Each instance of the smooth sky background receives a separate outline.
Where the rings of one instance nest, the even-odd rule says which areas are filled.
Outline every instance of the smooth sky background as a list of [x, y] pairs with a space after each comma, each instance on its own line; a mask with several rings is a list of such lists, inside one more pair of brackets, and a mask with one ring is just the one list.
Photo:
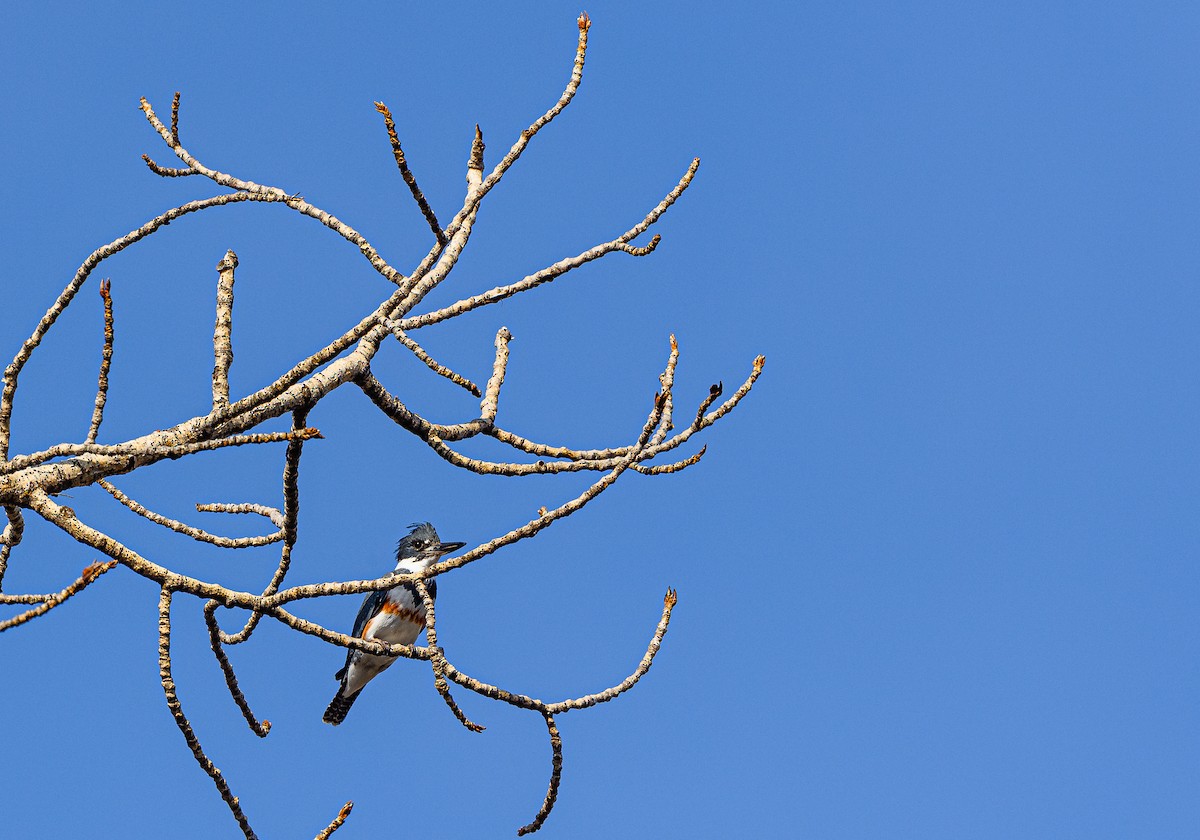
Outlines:
[[[422, 310], [514, 279], [625, 231], [667, 192], [696, 154], [704, 161], [693, 187], [656, 228], [664, 242], [651, 258], [614, 254], [537, 291], [417, 334], [434, 356], [482, 383], [501, 324], [515, 333], [499, 420], [522, 435], [590, 447], [621, 444], [637, 436], [674, 331], [682, 349], [676, 395], [684, 419], [717, 379], [731, 391], [763, 352], [767, 370], [743, 406], [684, 450], [709, 445], [702, 464], [674, 477], [627, 476], [580, 515], [440, 581], [439, 638], [462, 670], [550, 701], [619, 682], [641, 657], [669, 585], [681, 594], [671, 631], [648, 678], [616, 702], [561, 718], [566, 761], [559, 801], [540, 837], [1068, 838], [1195, 837], [1200, 831], [1198, 428], [1200, 424], [1200, 11], [1191, 3], [714, 4], [692, 3], [591, 2], [591, 47], [582, 91], [487, 199], [462, 264]], [[164, 114], [182, 90], [182, 140], [207, 165], [302, 195], [355, 226], [403, 271], [424, 253], [430, 235], [396, 171], [373, 99], [390, 104], [414, 171], [444, 221], [460, 206], [472, 127], [483, 125], [490, 165], [559, 94], [571, 68], [578, 4], [424, 4], [47, 4], [7, 8], [0, 32], [0, 203], [4, 208], [0, 356], [9, 360], [87, 253], [171, 206], [222, 191], [200, 178], [159, 180], [138, 157], [172, 161], [136, 106], [143, 94]], [[337, 837], [509, 837], [538, 810], [549, 774], [549, 749], [539, 716], [456, 692], [486, 734], [467, 733], [440, 703], [425, 665], [402, 661], [366, 690], [342, 728], [320, 723], [343, 652], [269, 622], [231, 655], [253, 708], [276, 728], [261, 742], [244, 727], [206, 643], [199, 601], [183, 596], [176, 608], [176, 678], [184, 708], [262, 838], [312, 837], [351, 798], [357, 809]], [[99, 278], [112, 277], [118, 334], [103, 442], [118, 442], [208, 411], [215, 264], [228, 247], [238, 252], [232, 386], [236, 397], [262, 385], [375, 307], [391, 288], [337, 235], [277, 206], [242, 205], [185, 218], [102, 266], [25, 370], [14, 416], [14, 454], [85, 437], [101, 344]], [[238, 829], [167, 714], [156, 672], [155, 586], [119, 568], [70, 603], [0, 638], [0, 815], [10, 836], [238, 837]], [[293, 583], [378, 576], [407, 522], [432, 519], [444, 538], [480, 543], [577, 494], [593, 477], [485, 478], [451, 468], [347, 386], [309, 417], [327, 436], [306, 449]], [[279, 501], [279, 445], [166, 462], [114, 483], [153, 508], [223, 533], [261, 533], [259, 523], [193, 512], [196, 501]], [[254, 590], [270, 579], [276, 549], [226, 553], [151, 527], [95, 489], [63, 501], [146, 556], [191, 574]], [[6, 592], [58, 590], [96, 558], [33, 516], [3, 584]], [[474, 418], [478, 403], [390, 345], [375, 370], [408, 404], [445, 423]], [[304, 616], [349, 629], [358, 597], [305, 604]]]

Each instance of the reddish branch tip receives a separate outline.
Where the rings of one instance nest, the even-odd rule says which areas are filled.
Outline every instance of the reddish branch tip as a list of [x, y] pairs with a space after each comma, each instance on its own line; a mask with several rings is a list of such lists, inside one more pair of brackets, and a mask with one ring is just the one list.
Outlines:
[[676, 337], [674, 334], [670, 334], [670, 341], [671, 349], [673, 352], [678, 350], [678, 347]]
[[103, 279], [100, 283], [99, 292], [102, 299], [106, 302], [110, 300], [110, 279]]
[[379, 101], [375, 101], [374, 104], [375, 107], [378, 112], [386, 116], [390, 116], [390, 112], [387, 106], [383, 102]]
[[103, 563], [97, 562], [93, 563], [84, 569], [81, 576], [85, 584], [89, 584], [93, 581], [100, 575], [108, 571], [118, 564], [114, 559]]
[[759, 355], [754, 361], [754, 369], [756, 373], [761, 371], [765, 364], [765, 355]]
[[664, 598], [664, 605], [669, 608], [673, 608], [677, 604], [678, 598], [676, 590], [669, 588]]
[[307, 440], [315, 438], [324, 439], [324, 437], [317, 428], [307, 427], [296, 432], [295, 437], [302, 440]]
[[265, 734], [270, 732], [272, 724], [268, 719], [264, 719], [260, 722], [260, 726], [264, 733]]
[[583, 11], [578, 17], [577, 22], [579, 29], [582, 33], [588, 32], [591, 24], [591, 19], [587, 12]]

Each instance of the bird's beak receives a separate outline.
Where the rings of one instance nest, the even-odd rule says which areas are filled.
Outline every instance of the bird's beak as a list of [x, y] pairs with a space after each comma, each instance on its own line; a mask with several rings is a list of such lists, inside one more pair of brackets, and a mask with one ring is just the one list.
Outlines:
[[441, 542], [437, 549], [439, 556], [455, 551], [465, 546], [465, 542]]

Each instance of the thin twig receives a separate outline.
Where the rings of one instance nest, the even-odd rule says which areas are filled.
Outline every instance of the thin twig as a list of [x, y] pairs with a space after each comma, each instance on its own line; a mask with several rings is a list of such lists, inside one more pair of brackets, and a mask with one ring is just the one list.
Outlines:
[[535, 832], [541, 828], [553, 808], [556, 801], [561, 777], [563, 761], [562, 750], [562, 740], [555, 723], [553, 715], [547, 712], [543, 712], [543, 717], [547, 726], [552, 750], [552, 770], [547, 792], [542, 805], [532, 821], [528, 824], [518, 829], [517, 834], [521, 836]]
[[[214, 535], [203, 530], [169, 518], [148, 509], [122, 492], [106, 480], [99, 480], [98, 484], [119, 502], [130, 510], [148, 520], [176, 532], [191, 537], [195, 540], [225, 548], [237, 549], [262, 546], [278, 542], [283, 539], [282, 529], [268, 535], [232, 538]], [[197, 506], [198, 509], [212, 510], [212, 507]]]
[[[283, 485], [284, 511], [281, 529], [284, 539], [279, 564], [262, 595], [267, 596], [274, 594], [282, 583], [290, 567], [292, 551], [298, 537], [299, 509], [299, 468], [303, 447], [303, 440], [295, 439], [288, 444], [282, 480]], [[230, 645], [243, 643], [249, 639], [262, 616], [261, 612], [254, 610], [241, 630], [233, 634], [220, 633], [221, 641]], [[293, 413], [293, 429], [303, 429], [306, 425], [309, 407], [305, 406]]]
[[656, 446], [663, 441], [667, 433], [673, 429], [673, 396], [674, 378], [679, 356], [679, 350], [675, 335], [670, 334], [670, 353], [667, 366], [660, 376], [660, 382], [661, 390], [665, 397], [665, 405], [661, 424], [650, 441], [650, 446]]
[[469, 719], [452, 697], [444, 673], [446, 661], [443, 653], [437, 642], [436, 620], [433, 601], [423, 580], [416, 580], [413, 585], [422, 601], [426, 613], [425, 620], [427, 644], [432, 653], [431, 665], [435, 678], [435, 688], [455, 717], [464, 727], [474, 732], [482, 732], [486, 728]]
[[327, 840], [343, 824], [350, 814], [354, 806], [353, 801], [347, 801], [332, 822], [316, 836], [315, 840]]
[[414, 199], [429, 225], [439, 244], [443, 246], [448, 242], [448, 238], [442, 229], [433, 211], [419, 187], [415, 178], [409, 168], [397, 134], [391, 113], [385, 104], [377, 101], [375, 105], [376, 110], [384, 117], [385, 124], [396, 163], [403, 179], [408, 186]]
[[165, 585], [160, 592], [158, 625], [159, 635], [159, 659], [160, 677], [167, 705], [188, 746], [201, 768], [210, 777], [238, 824], [247, 840], [256, 840], [256, 836], [240, 806], [238, 798], [233, 795], [221, 772], [206, 755], [183, 710], [177, 695], [172, 673], [170, 646], [171, 626], [170, 614], [172, 591]]
[[253, 713], [239, 685], [231, 664], [222, 646], [221, 633], [214, 614], [219, 602], [210, 599], [204, 606], [204, 614], [211, 647], [223, 672], [230, 694], [253, 732], [260, 737], [266, 737], [271, 728], [270, 722], [264, 718], [261, 723]]
[[578, 267], [616, 251], [621, 251], [636, 256], [646, 256], [654, 250], [660, 240], [656, 235], [645, 248], [633, 248], [627, 244], [656, 222], [689, 186], [700, 163], [696, 158], [672, 191], [636, 225], [615, 239], [595, 246], [573, 257], [565, 258], [512, 284], [498, 287], [458, 301], [445, 307], [417, 316], [407, 317], [399, 322], [402, 328], [410, 331], [455, 317], [471, 310], [498, 302], [556, 279]]
[[320, 222], [356, 246], [378, 272], [396, 284], [403, 282], [404, 276], [391, 266], [359, 232], [331, 214], [307, 202], [300, 196], [275, 187], [258, 184], [252, 181], [239, 179], [231, 175], [206, 167], [183, 147], [174, 136], [169, 128], [162, 123], [147, 100], [142, 97], [140, 104], [146, 118], [176, 155], [186, 164], [189, 169], [227, 187], [250, 193], [269, 195], [296, 211]]
[[228, 377], [234, 356], [231, 342], [232, 312], [234, 297], [235, 270], [238, 265], [238, 259], [234, 251], [228, 250], [216, 267], [219, 274], [216, 296], [216, 320], [213, 337], [214, 355], [214, 366], [212, 376], [212, 408], [216, 411], [229, 405], [229, 384]]
[[98, 387], [91, 424], [85, 442], [94, 444], [102, 421], [109, 384], [108, 375], [111, 365], [114, 343], [114, 328], [113, 305], [110, 289], [110, 281], [106, 279], [100, 282], [100, 294], [103, 300], [104, 322], [102, 358], [98, 378]]
[[673, 610], [679, 600], [675, 589], [668, 589], [665, 595], [662, 615], [645, 653], [634, 672], [620, 683], [602, 691], [581, 697], [547, 705], [547, 711], [554, 714], [564, 713], [572, 710], [590, 707], [601, 703], [608, 702], [632, 688], [649, 670], [667, 632]]
[[[79, 578], [63, 590], [46, 598], [39, 606], [4, 621], [0, 622], [0, 632], [25, 623], [45, 613], [62, 603], [88, 586], [100, 576], [118, 564], [112, 560], [102, 563], [94, 563], [85, 568]], [[0, 603], [25, 603], [21, 596], [0, 596]]]
[[0, 535], [0, 589], [2, 589], [3, 579], [7, 568], [7, 564], [13, 548], [21, 542], [24, 529], [24, 521], [21, 509], [13, 505], [5, 505], [4, 509], [8, 521]]
[[199, 175], [200, 173], [191, 169], [183, 168], [175, 168], [163, 167], [154, 160], [148, 154], [142, 154], [141, 157], [151, 171], [162, 177], [185, 177]]
[[480, 397], [482, 393], [477, 385], [436, 361], [414, 340], [410, 337], [393, 321], [386, 319], [384, 323], [400, 343], [408, 349], [432, 371], [461, 386], [476, 397]]
[[480, 407], [482, 420], [489, 426], [494, 423], [498, 409], [499, 393], [504, 381], [509, 354], [508, 345], [512, 335], [508, 328], [502, 326], [497, 333], [494, 344], [496, 350], [492, 374], [488, 381], [483, 399]]

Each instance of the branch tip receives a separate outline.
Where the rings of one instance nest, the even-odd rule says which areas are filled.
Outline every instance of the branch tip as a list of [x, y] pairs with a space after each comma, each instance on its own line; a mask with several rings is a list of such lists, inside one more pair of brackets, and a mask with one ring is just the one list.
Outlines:
[[586, 11], [582, 11], [577, 20], [578, 27], [581, 33], [586, 33], [590, 30], [591, 21], [590, 17]]
[[761, 372], [765, 364], [765, 355], [760, 355], [755, 358], [753, 365], [755, 373]]
[[117, 565], [117, 561], [113, 560], [103, 562], [94, 562], [84, 569], [81, 574], [81, 579], [84, 585], [89, 584], [102, 574], [112, 569]]
[[326, 840], [343, 824], [350, 814], [354, 806], [353, 801], [348, 801], [340, 810], [338, 814], [331, 823], [316, 836], [315, 840]]
[[673, 588], [668, 588], [664, 598], [664, 605], [666, 609], [673, 609], [678, 601], [677, 591]]
[[481, 172], [483, 170], [485, 146], [480, 126], [476, 123], [475, 132], [468, 164], [469, 169]]

